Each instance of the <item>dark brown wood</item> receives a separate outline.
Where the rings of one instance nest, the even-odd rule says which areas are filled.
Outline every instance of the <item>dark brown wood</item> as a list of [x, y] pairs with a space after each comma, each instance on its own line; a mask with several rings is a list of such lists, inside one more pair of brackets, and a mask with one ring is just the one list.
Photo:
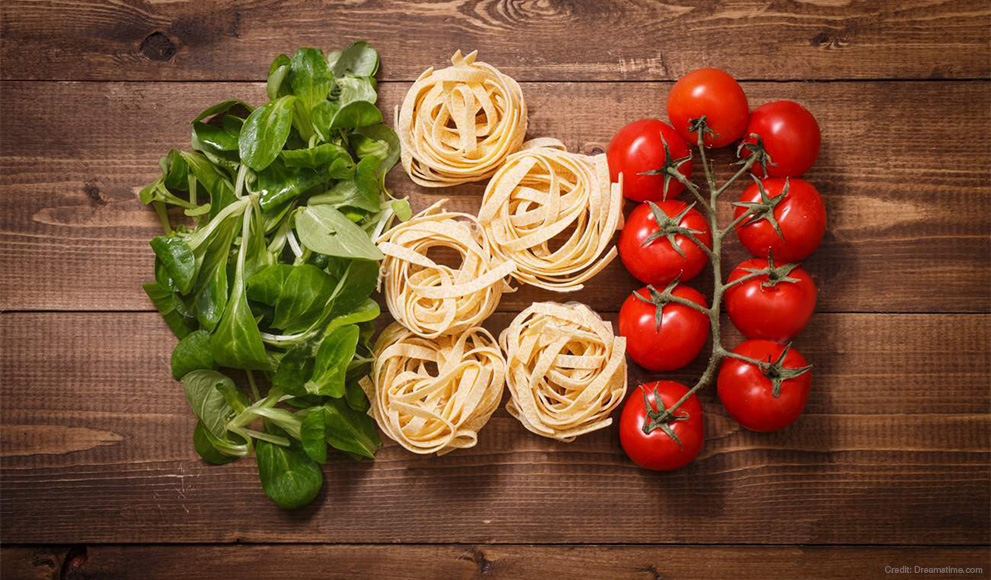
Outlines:
[[464, 0], [442, 3], [378, 0], [342, 3], [295, 0], [289, 2], [221, 0], [197, 3], [109, 2], [86, 0], [68, 3], [6, 0], [0, 52], [4, 79], [171, 80], [258, 80], [276, 54], [309, 44], [331, 50], [359, 38], [368, 40], [384, 55], [383, 78], [412, 80], [428, 66], [442, 66], [456, 49], [480, 51], [481, 56], [520, 80], [672, 80], [699, 66], [714, 64], [743, 79], [934, 78], [986, 77], [991, 73], [989, 43], [989, 4], [972, 0], [768, 3], [758, 0], [719, 0], [674, 4], [642, 0], [555, 2], [548, 3]]
[[63, 569], [78, 570], [79, 577], [145, 580], [214, 580], [218, 578], [274, 578], [288, 575], [299, 580], [314, 579], [327, 580], [360, 578], [438, 580], [478, 579], [511, 580], [522, 578], [605, 580], [711, 580], [716, 573], [739, 580], [766, 580], [770, 578], [801, 578], [819, 580], [878, 579], [891, 577], [890, 569], [915, 571], [915, 567], [961, 569], [963, 574], [943, 573], [939, 577], [981, 579], [991, 575], [991, 556], [985, 548], [915, 547], [911, 548], [869, 547], [549, 546], [455, 545], [421, 546], [279, 546], [267, 545], [235, 546], [96, 546], [82, 548], [22, 547], [0, 549], [0, 575], [9, 580], [49, 580]]
[[[895, 83], [857, 82], [817, 84], [745, 83], [754, 104], [785, 97], [803, 102], [816, 114], [823, 129], [823, 152], [807, 178], [819, 188], [826, 202], [830, 224], [824, 244], [805, 264], [820, 286], [820, 312], [988, 312], [991, 281], [990, 225], [985, 217], [991, 213], [991, 134], [991, 91], [988, 83]], [[188, 121], [206, 106], [233, 95], [258, 101], [264, 92], [259, 84], [57, 83], [5, 83], [1, 108], [5, 135], [0, 145], [0, 307], [7, 309], [102, 310], [148, 310], [150, 306], [139, 285], [151, 277], [152, 254], [147, 241], [161, 230], [153, 211], [136, 202], [135, 192], [156, 175], [158, 158], [171, 148], [188, 145]], [[572, 150], [595, 151], [627, 120], [659, 114], [669, 83], [535, 83], [523, 85], [531, 107], [530, 136], [559, 136]], [[636, 283], [616, 261], [583, 292], [567, 296], [605, 311], [615, 311]], [[397, 193], [410, 195], [418, 209], [445, 195], [452, 198], [452, 208], [476, 211], [481, 185], [429, 192], [413, 186], [398, 168], [390, 180]], [[504, 297], [499, 309], [516, 312], [531, 302], [556, 298], [549, 292], [528, 288]], [[407, 84], [387, 83], [382, 85], [383, 108], [390, 111], [401, 99]], [[733, 237], [724, 260], [727, 270], [746, 255]], [[716, 156], [728, 175], [729, 154]], [[701, 277], [699, 288], [709, 288], [709, 278]]]
[[[637, 469], [624, 456], [614, 427], [562, 444], [532, 435], [502, 409], [482, 431], [478, 447], [441, 457], [418, 457], [388, 442], [372, 464], [336, 459], [327, 466], [324, 490], [312, 506], [293, 513], [280, 510], [261, 494], [253, 459], [218, 467], [199, 462], [189, 442], [194, 422], [180, 387], [169, 378], [168, 357], [175, 340], [155, 313], [0, 314], [0, 396], [5, 403], [0, 410], [0, 537], [14, 543], [168, 542], [577, 543], [662, 542], [666, 543], [977, 544], [989, 542], [991, 431], [987, 385], [991, 315], [878, 315], [820, 314], [795, 344], [815, 365], [813, 392], [805, 414], [796, 425], [772, 435], [747, 432], [726, 416], [710, 388], [703, 392], [708, 442], [699, 459], [681, 471], [662, 475]], [[508, 325], [511, 313], [493, 316], [492, 331]], [[648, 376], [634, 366], [630, 378], [635, 383]], [[740, 337], [728, 332], [728, 344]]]

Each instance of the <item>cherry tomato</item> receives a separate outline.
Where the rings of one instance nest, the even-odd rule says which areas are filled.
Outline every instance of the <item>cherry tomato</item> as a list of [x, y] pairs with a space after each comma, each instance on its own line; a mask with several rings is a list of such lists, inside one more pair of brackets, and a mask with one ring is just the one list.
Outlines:
[[685, 385], [672, 381], [656, 381], [639, 386], [627, 398], [620, 419], [620, 442], [627, 456], [641, 468], [662, 471], [674, 470], [685, 466], [696, 458], [702, 448], [704, 440], [704, 425], [701, 405], [694, 394], [675, 410], [670, 420], [658, 422], [665, 410], [679, 401], [689, 390]]
[[[766, 151], [771, 159], [766, 168], [768, 176], [799, 176], [806, 172], [815, 162], [820, 149], [821, 137], [819, 126], [813, 115], [802, 106], [792, 101], [783, 100], [765, 104], [758, 107], [751, 113], [744, 143], [752, 143], [757, 141], [751, 134], [759, 135]], [[755, 165], [753, 172], [763, 175], [763, 170]], [[745, 148], [741, 154], [745, 157], [749, 156], [750, 152]]]
[[[660, 292], [649, 285], [633, 293], [624, 301], [619, 314], [619, 333], [627, 339], [627, 352], [640, 366], [653, 371], [669, 371], [679, 369], [690, 363], [704, 347], [709, 334], [709, 320], [706, 314], [686, 305], [672, 302], [664, 303]], [[685, 285], [679, 285], [664, 289], [674, 296], [691, 301], [706, 308], [706, 298], [695, 289]], [[658, 318], [658, 308], [661, 313]]]
[[697, 132], [690, 130], [690, 120], [705, 116], [707, 125], [715, 134], [706, 132], [703, 143], [708, 147], [724, 147], [743, 137], [747, 125], [749, 110], [746, 95], [735, 79], [721, 69], [703, 68], [691, 72], [679, 79], [668, 95], [667, 108], [669, 120], [685, 141], [693, 145], [697, 144]]
[[702, 214], [684, 202], [675, 199], [657, 203], [651, 208], [651, 202], [640, 204], [630, 215], [622, 231], [617, 245], [620, 257], [627, 270], [642, 282], [662, 287], [680, 276], [680, 281], [687, 281], [697, 276], [708, 262], [708, 254], [685, 234], [689, 232], [711, 249], [712, 239], [709, 223]]
[[727, 357], [720, 368], [717, 380], [717, 390], [719, 398], [730, 416], [746, 428], [753, 431], [773, 431], [786, 427], [796, 420], [805, 408], [811, 387], [812, 376], [806, 359], [796, 350], [768, 340], [755, 339], [746, 341], [735, 348], [731, 352], [761, 361], [761, 366], [742, 360]]
[[817, 297], [817, 289], [812, 279], [804, 269], [796, 264], [776, 266], [761, 258], [753, 258], [742, 263], [734, 269], [726, 282], [730, 283], [762, 270], [769, 269], [767, 273], [746, 280], [727, 289], [724, 294], [728, 315], [735, 326], [747, 337], [783, 341], [791, 339], [805, 328], [814, 311]]
[[[773, 206], [773, 210], [743, 221], [735, 228], [740, 240], [752, 255], [759, 257], [767, 257], [770, 251], [781, 263], [802, 261], [818, 248], [826, 228], [826, 210], [820, 195], [814, 186], [800, 178], [764, 178], [760, 185], [754, 183], [744, 190], [740, 198], [740, 203]], [[738, 206], [734, 214], [738, 218], [747, 211], [749, 207]], [[781, 236], [776, 229], [769, 216], [777, 223]], [[761, 186], [766, 194], [762, 195]]]
[[[689, 147], [671, 126], [657, 119], [648, 118], [633, 122], [620, 129], [608, 146], [607, 157], [611, 181], [618, 182], [620, 172], [623, 174], [623, 195], [634, 201], [663, 200], [665, 174], [644, 174], [651, 171], [662, 171], [669, 165], [676, 168], [685, 178], [690, 177], [692, 170]], [[675, 178], [668, 178], [667, 198], [674, 198], [685, 188]], [[664, 145], [666, 141], [670, 156], [666, 155]]]

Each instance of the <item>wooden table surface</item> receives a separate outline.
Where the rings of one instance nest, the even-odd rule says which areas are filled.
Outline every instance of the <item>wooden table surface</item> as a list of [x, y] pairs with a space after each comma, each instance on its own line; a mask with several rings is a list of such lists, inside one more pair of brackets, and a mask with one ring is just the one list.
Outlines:
[[[3, 578], [440, 578], [874, 578], [901, 566], [981, 568], [972, 578], [991, 575], [991, 401], [991, 252], [991, 7], [987, 1], [707, 0], [698, 2], [449, 0], [445, 2], [186, 1], [4, 0], [0, 15], [0, 136], [0, 423], [0, 572]], [[444, 65], [455, 49], [472, 50], [520, 81], [530, 109], [530, 136], [558, 136], [573, 150], [597, 151], [625, 122], [660, 115], [673, 80], [699, 66], [717, 66], [740, 78], [753, 106], [780, 98], [799, 100], [818, 117], [823, 136], [822, 154], [807, 177], [822, 193], [830, 216], [826, 240], [806, 265], [820, 288], [819, 312], [795, 344], [817, 367], [806, 413], [794, 426], [773, 434], [748, 433], [727, 417], [711, 389], [704, 391], [707, 445], [692, 466], [667, 475], [638, 470], [623, 456], [614, 427], [562, 444], [536, 437], [500, 409], [473, 448], [437, 458], [414, 456], [388, 441], [374, 463], [329, 462], [323, 491], [310, 508], [283, 512], [262, 494], [252, 459], [216, 468], [198, 460], [190, 440], [195, 421], [167, 364], [175, 339], [139, 288], [151, 276], [157, 219], [135, 199], [137, 188], [154, 178], [160, 154], [188, 144], [189, 119], [206, 106], [230, 96], [260, 102], [271, 58], [305, 44], [330, 49], [365, 38], [382, 54], [381, 105], [390, 112], [422, 68]], [[576, 296], [611, 318], [635, 283], [617, 261]], [[395, 170], [390, 183], [419, 209], [444, 195], [458, 208], [478, 209], [479, 185], [426, 193]], [[526, 287], [506, 297], [487, 325], [498, 330], [528, 303], [556, 296]], [[745, 256], [735, 238], [727, 249], [730, 265]], [[703, 367], [700, 361], [674, 376], [687, 380]], [[633, 367], [630, 383], [652, 376]], [[726, 342], [740, 338], [726, 323]]]

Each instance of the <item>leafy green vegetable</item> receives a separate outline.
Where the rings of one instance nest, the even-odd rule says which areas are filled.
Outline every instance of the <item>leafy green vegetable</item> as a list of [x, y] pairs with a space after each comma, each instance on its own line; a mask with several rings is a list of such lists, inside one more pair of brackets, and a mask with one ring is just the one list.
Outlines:
[[292, 125], [293, 103], [295, 96], [286, 95], [257, 109], [246, 119], [239, 138], [239, 151], [242, 162], [253, 170], [261, 171], [274, 161], [285, 144]]
[[275, 58], [268, 71], [266, 89], [269, 101], [256, 108], [235, 98], [211, 106], [191, 121], [190, 151], [171, 150], [158, 161], [162, 174], [140, 190], [139, 199], [154, 209], [165, 233], [150, 241], [155, 254], [154, 281], [143, 288], [180, 341], [172, 353], [171, 366], [198, 421], [192, 437], [195, 450], [207, 463], [220, 464], [255, 453], [264, 492], [278, 504], [289, 509], [310, 503], [323, 485], [319, 464], [327, 461], [328, 445], [355, 459], [371, 458], [380, 445], [374, 422], [366, 413], [370, 403], [358, 383], [371, 369], [371, 336], [381, 309], [373, 297], [382, 255], [372, 241], [394, 218], [409, 219], [409, 203], [390, 196], [384, 178], [400, 157], [400, 142], [375, 105], [379, 56], [366, 42], [357, 42], [326, 57], [320, 49], [304, 48]]
[[227, 433], [226, 421], [234, 414], [234, 410], [225, 397], [221, 387], [235, 388], [232, 380], [226, 376], [214, 370], [194, 370], [184, 375], [182, 379], [183, 387], [191, 409], [207, 430], [217, 438], [224, 438]]
[[260, 479], [264, 493], [278, 505], [286, 509], [293, 509], [307, 505], [316, 497], [323, 485], [323, 475], [318, 463], [314, 461], [295, 442], [288, 447], [283, 447], [264, 441], [258, 441], [256, 453]]
[[211, 370], [216, 368], [216, 364], [213, 358], [210, 342], [210, 332], [201, 329], [192, 332], [183, 338], [174, 349], [171, 358], [171, 367], [173, 376], [176, 380], [180, 380], [187, 374], [195, 370]]
[[338, 329], [324, 338], [316, 354], [316, 359], [312, 377], [305, 385], [306, 391], [312, 394], [329, 396], [339, 398], [345, 395], [345, 378], [348, 365], [354, 356], [358, 344], [359, 330], [357, 326], [349, 325]]
[[302, 243], [312, 251], [333, 256], [356, 259], [380, 260], [384, 257], [365, 232], [339, 211], [330, 205], [318, 205], [304, 207], [296, 214], [296, 226]]

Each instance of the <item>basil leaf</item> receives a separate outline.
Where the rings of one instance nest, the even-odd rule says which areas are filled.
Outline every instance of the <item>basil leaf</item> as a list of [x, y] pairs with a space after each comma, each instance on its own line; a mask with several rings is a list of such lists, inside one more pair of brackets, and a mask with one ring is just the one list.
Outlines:
[[188, 167], [178, 150], [172, 149], [160, 162], [163, 170], [164, 180], [164, 185], [170, 189], [180, 191], [188, 191], [189, 186], [188, 177]]
[[274, 161], [288, 139], [292, 121], [292, 108], [295, 97], [288, 95], [268, 103], [252, 112], [245, 122], [239, 138], [239, 151], [242, 162], [255, 171], [261, 171]]
[[271, 367], [258, 326], [250, 310], [243, 289], [235, 289], [217, 326], [212, 342], [213, 356], [219, 365], [226, 367], [250, 370], [269, 370]]
[[293, 94], [304, 103], [307, 110], [311, 109], [318, 103], [326, 99], [334, 85], [334, 76], [329, 69], [322, 51], [315, 48], [300, 48], [292, 55], [289, 78]]
[[188, 373], [195, 370], [211, 370], [216, 368], [211, 349], [209, 332], [205, 330], [197, 330], [182, 338], [173, 351], [170, 362], [172, 374], [176, 380], [180, 380]]
[[203, 422], [205, 428], [216, 437], [222, 439], [227, 435], [226, 421], [230, 419], [234, 413], [234, 409], [228, 403], [220, 387], [236, 388], [230, 378], [214, 370], [195, 370], [188, 373], [182, 378], [183, 388], [193, 413]]
[[331, 396], [337, 398], [344, 396], [346, 391], [345, 384], [345, 379], [348, 366], [355, 353], [359, 336], [359, 330], [357, 326], [349, 325], [340, 328], [325, 337], [318, 348], [312, 377], [305, 385], [306, 391], [311, 394]]
[[181, 294], [188, 294], [191, 290], [197, 274], [197, 266], [196, 259], [192, 250], [180, 236], [159, 236], [152, 239], [150, 244], [158, 259], [176, 285]]
[[326, 424], [326, 413], [323, 408], [318, 408], [310, 412], [301, 422], [301, 445], [305, 453], [313, 460], [321, 464], [326, 463], [327, 459]]
[[219, 172], [209, 158], [202, 153], [180, 152], [180, 155], [196, 178], [199, 183], [206, 189], [211, 201], [210, 218], [215, 217], [225, 207], [236, 200], [233, 187], [228, 179]]
[[257, 441], [256, 454], [259, 475], [264, 493], [278, 505], [286, 509], [295, 509], [308, 504], [316, 497], [323, 485], [323, 475], [318, 463], [309, 458], [295, 443], [287, 448], [264, 441]]
[[312, 251], [334, 256], [372, 260], [380, 260], [384, 257], [365, 232], [336, 209], [327, 205], [318, 205], [304, 207], [296, 213], [296, 228], [301, 242]]
[[374, 420], [366, 414], [351, 409], [344, 400], [332, 399], [324, 405], [327, 415], [327, 442], [334, 448], [344, 452], [373, 459], [375, 453], [381, 446], [381, 441], [378, 435]]

